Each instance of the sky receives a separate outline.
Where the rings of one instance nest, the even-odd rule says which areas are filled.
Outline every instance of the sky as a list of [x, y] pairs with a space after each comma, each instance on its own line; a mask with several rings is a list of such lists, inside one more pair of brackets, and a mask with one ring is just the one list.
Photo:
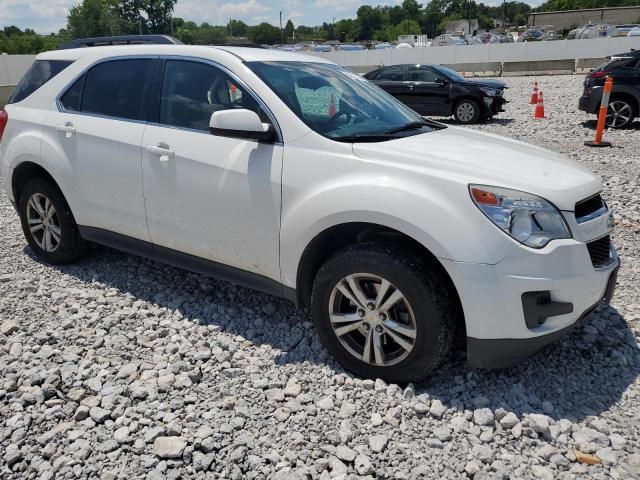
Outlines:
[[[205, 21], [214, 24], [226, 24], [230, 18], [240, 19], [250, 24], [268, 22], [277, 25], [280, 10], [283, 12], [283, 22], [290, 18], [296, 25], [317, 25], [323, 22], [331, 23], [333, 18], [354, 18], [358, 7], [364, 4], [373, 5], [393, 5], [400, 4], [402, 0], [239, 0], [235, 1], [225, 0], [178, 0], [175, 9], [175, 16], [200, 23]], [[22, 29], [30, 28], [39, 33], [47, 33], [56, 32], [66, 24], [66, 17], [71, 6], [81, 0], [0, 0], [0, 28], [9, 25], [16, 25]], [[501, 4], [503, 0], [484, 0], [485, 4], [493, 5]], [[533, 5], [541, 3], [541, 0], [524, 0]]]

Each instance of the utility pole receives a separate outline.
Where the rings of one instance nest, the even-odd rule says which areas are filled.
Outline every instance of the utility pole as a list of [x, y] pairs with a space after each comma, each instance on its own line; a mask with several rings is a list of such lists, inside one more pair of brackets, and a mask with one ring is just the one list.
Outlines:
[[279, 14], [280, 23], [281, 41], [281, 45], [285, 46], [284, 45], [284, 33], [282, 23], [282, 11], [280, 11]]
[[335, 40], [335, 17], [333, 17], [332, 24], [332, 40]]

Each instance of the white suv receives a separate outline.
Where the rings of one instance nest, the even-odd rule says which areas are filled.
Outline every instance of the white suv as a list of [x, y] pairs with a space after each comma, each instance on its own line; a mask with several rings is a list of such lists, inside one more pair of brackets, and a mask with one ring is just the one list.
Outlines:
[[525, 358], [565, 332], [614, 290], [618, 259], [610, 238], [613, 218], [600, 195], [601, 181], [583, 167], [555, 153], [506, 138], [426, 121], [371, 83], [343, 67], [316, 57], [265, 49], [158, 45], [75, 48], [40, 54], [0, 116], [0, 157], [5, 189], [18, 210], [27, 241], [35, 255], [49, 263], [71, 262], [86, 254], [91, 241], [279, 295], [310, 309], [321, 341], [343, 366], [359, 375], [403, 382], [423, 378], [444, 360], [456, 339], [465, 340], [468, 364], [480, 367], [503, 367]]

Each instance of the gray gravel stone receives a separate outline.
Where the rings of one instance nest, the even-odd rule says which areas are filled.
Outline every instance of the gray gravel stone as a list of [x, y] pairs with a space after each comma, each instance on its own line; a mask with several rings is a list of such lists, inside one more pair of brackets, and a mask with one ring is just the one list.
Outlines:
[[383, 451], [387, 445], [389, 438], [385, 435], [374, 435], [369, 437], [369, 445], [372, 451], [378, 453]]
[[154, 453], [159, 457], [165, 459], [172, 459], [181, 458], [187, 444], [186, 440], [180, 437], [159, 437], [155, 439], [153, 447]]

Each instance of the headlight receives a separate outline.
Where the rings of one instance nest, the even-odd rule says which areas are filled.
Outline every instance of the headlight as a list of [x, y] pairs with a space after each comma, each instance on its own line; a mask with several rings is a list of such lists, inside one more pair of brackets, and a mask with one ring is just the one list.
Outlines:
[[493, 97], [498, 95], [498, 90], [490, 88], [482, 87], [480, 87], [480, 90], [487, 96]]
[[557, 208], [545, 199], [525, 192], [504, 188], [480, 185], [470, 185], [470, 193], [473, 201], [484, 214], [499, 228], [516, 240], [532, 248], [541, 248], [547, 245], [553, 239], [571, 238], [571, 233], [562, 215]]

